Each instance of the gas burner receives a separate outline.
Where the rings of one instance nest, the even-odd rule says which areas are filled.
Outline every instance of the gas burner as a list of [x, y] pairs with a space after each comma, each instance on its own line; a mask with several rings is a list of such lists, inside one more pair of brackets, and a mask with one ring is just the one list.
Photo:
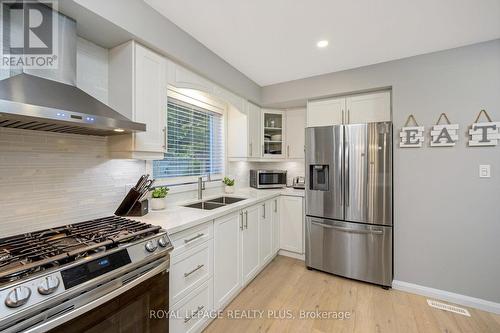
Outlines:
[[103, 252], [116, 247], [120, 244], [127, 243], [158, 233], [161, 228], [120, 217], [113, 216], [104, 218], [93, 220], [16, 236], [0, 239], [0, 282], [12, 281], [45, 269], [61, 266], [99, 252]]

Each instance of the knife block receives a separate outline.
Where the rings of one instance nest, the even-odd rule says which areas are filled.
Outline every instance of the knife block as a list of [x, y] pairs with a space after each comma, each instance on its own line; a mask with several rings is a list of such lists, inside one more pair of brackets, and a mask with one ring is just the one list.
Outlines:
[[142, 199], [144, 200], [137, 201], [132, 208], [128, 213], [127, 216], [143, 216], [147, 214], [149, 210], [149, 204], [148, 199]]

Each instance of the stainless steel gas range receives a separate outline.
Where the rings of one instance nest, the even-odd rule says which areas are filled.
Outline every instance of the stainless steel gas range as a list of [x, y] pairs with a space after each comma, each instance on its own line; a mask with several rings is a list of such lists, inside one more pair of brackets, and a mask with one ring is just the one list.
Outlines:
[[79, 332], [168, 332], [168, 320], [154, 320], [149, 318], [149, 311], [153, 309], [168, 309], [168, 286], [169, 254], [173, 247], [166, 231], [158, 227], [124, 218], [114, 216], [0, 239], [0, 331], [13, 332], [66, 332], [70, 331]]

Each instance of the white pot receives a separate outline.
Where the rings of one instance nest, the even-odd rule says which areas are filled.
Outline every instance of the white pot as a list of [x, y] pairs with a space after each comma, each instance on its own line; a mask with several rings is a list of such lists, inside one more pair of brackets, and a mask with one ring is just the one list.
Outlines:
[[234, 186], [228, 186], [226, 185], [224, 189], [224, 191], [226, 194], [230, 194], [234, 193]]
[[154, 210], [162, 210], [166, 208], [166, 203], [165, 198], [152, 198], [150, 202], [151, 204], [151, 209]]

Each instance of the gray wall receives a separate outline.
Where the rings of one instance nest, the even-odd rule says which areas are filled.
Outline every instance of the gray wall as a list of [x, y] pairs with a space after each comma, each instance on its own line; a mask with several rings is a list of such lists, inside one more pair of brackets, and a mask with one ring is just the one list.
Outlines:
[[[256, 103], [260, 104], [260, 96], [261, 88], [255, 83], [191, 36], [167, 19], [141, 0], [75, 0], [71, 1], [66, 0], [60, 2], [60, 10], [76, 19], [81, 27], [77, 28], [85, 32], [82, 36], [95, 42], [100, 39], [99, 35], [108, 35], [115, 39], [126, 38], [128, 34], [150, 47], [170, 57], [181, 64], [231, 91]], [[99, 15], [91, 15], [89, 11]], [[102, 18], [110, 22], [103, 22]], [[115, 26], [124, 30], [117, 30]], [[97, 37], [91, 39], [91, 35]], [[103, 40], [103, 44], [108, 44]]]
[[[481, 108], [485, 108], [496, 121], [500, 121], [500, 40], [410, 58], [271, 86], [263, 88], [263, 103], [267, 105], [300, 104], [304, 99], [388, 86], [393, 86], [393, 121], [397, 133], [410, 113], [414, 113], [418, 121], [426, 127], [426, 143], [428, 144], [428, 128], [436, 122], [440, 112], [446, 112], [452, 122], [460, 123], [460, 140], [456, 147], [444, 148], [400, 149], [396, 139], [394, 143], [395, 182], [395, 279], [492, 301], [500, 303], [500, 266], [499, 262], [500, 246], [500, 147], [466, 147], [467, 130]], [[477, 176], [479, 164], [492, 164], [492, 179], [481, 179]]]

